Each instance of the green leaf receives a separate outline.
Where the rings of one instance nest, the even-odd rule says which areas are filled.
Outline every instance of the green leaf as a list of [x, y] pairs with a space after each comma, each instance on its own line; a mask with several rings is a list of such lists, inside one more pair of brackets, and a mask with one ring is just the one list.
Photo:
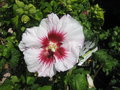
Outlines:
[[33, 84], [31, 88], [31, 90], [35, 90], [39, 89], [40, 85], [38, 84]]
[[3, 6], [1, 7], [3, 8], [8, 8], [8, 4], [7, 3]]
[[28, 76], [27, 79], [27, 84], [30, 85], [34, 83], [35, 81], [35, 77], [32, 77]]
[[21, 15], [22, 13], [23, 15], [24, 11], [22, 8], [18, 8], [20, 9], [16, 9], [16, 12]]
[[30, 8], [29, 11], [30, 14], [36, 13], [36, 8]]
[[93, 40], [93, 36], [94, 38], [95, 36], [92, 30], [88, 29], [89, 28], [84, 27], [84, 34], [86, 38], [86, 40]]
[[25, 31], [26, 28], [24, 27], [25, 26], [21, 27], [21, 30], [22, 32]]
[[13, 85], [12, 81], [11, 81], [8, 79], [6, 79], [3, 84], [0, 85], [0, 90], [13, 90]]
[[43, 12], [38, 11], [35, 15], [35, 17], [34, 18], [39, 21], [41, 20], [43, 16], [42, 13]]
[[107, 32], [102, 32], [99, 36], [100, 39], [103, 40], [108, 38], [109, 34], [108, 30]]
[[16, 50], [18, 49], [12, 48], [11, 51], [11, 57], [9, 62], [11, 67], [11, 68], [15, 68], [17, 66], [20, 59], [20, 51]]
[[36, 8], [33, 4], [29, 4], [28, 7], [30, 15], [31, 14], [36, 13]]
[[74, 76], [71, 81], [70, 86], [72, 89], [73, 90], [87, 90], [87, 84], [86, 75], [82, 74], [78, 74], [74, 75]]
[[0, 90], [13, 90], [13, 86], [12, 86], [8, 84], [2, 84], [4, 85], [0, 85]]
[[27, 4], [28, 9], [32, 8], [36, 8], [33, 4], [29, 4], [28, 6]]
[[15, 4], [13, 6], [13, 11], [15, 11], [20, 8]]
[[22, 9], [25, 5], [22, 1], [16, 0], [15, 1], [16, 3], [19, 8], [20, 6]]
[[18, 20], [19, 22], [19, 16], [18, 15], [16, 16], [13, 18], [12, 17], [12, 21], [16, 28], [18, 27], [18, 22], [19, 24]]
[[4, 48], [3, 52], [3, 56], [7, 58], [10, 56], [10, 48]]
[[2, 71], [3, 67], [6, 62], [6, 60], [4, 58], [0, 60], [0, 73]]
[[30, 20], [29, 16], [25, 15], [23, 15], [21, 19], [21, 20], [23, 23], [27, 23], [29, 20], [30, 22]]
[[87, 90], [88, 85], [87, 80], [86, 74], [87, 76], [88, 72], [89, 74], [90, 72], [81, 68], [77, 69], [79, 68], [74, 68], [74, 69], [69, 71], [68, 73], [67, 71], [67, 74], [65, 78], [65, 81], [64, 81], [66, 85], [69, 85], [71, 90]]
[[13, 84], [17, 82], [19, 82], [19, 80], [17, 76], [11, 76], [11, 80], [13, 83]]
[[111, 71], [116, 67], [118, 63], [116, 59], [115, 59], [111, 56], [104, 50], [100, 50], [96, 52], [93, 54], [93, 56], [95, 59], [96, 60], [100, 62], [101, 64], [102, 66], [103, 64], [103, 71], [107, 73], [105, 74], [107, 74]]
[[45, 86], [37, 88], [37, 90], [52, 90], [52, 87], [50, 86]]
[[20, 79], [22, 83], [25, 83], [25, 78], [22, 74], [20, 78]]

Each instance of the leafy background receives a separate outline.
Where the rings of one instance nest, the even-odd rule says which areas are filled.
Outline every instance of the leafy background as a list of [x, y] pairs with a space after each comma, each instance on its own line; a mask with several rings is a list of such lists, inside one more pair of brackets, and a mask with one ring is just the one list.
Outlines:
[[[120, 67], [119, 63], [120, 57], [119, 58], [120, 52], [120, 27], [116, 24], [110, 27], [110, 25], [105, 25], [109, 23], [109, 20], [107, 23], [106, 14], [108, 12], [107, 8], [108, 9], [104, 4], [102, 0], [100, 4], [100, 0], [45, 0], [20, 0], [22, 1], [16, 0], [0, 0], [0, 81], [3, 79], [5, 74], [8, 73], [10, 74], [4, 82], [5, 83], [0, 83], [0, 90], [57, 90], [71, 90], [119, 90], [120, 88]], [[56, 13], [59, 17], [63, 16], [65, 14], [69, 14], [76, 19], [83, 25], [84, 29], [84, 33], [87, 41], [87, 40], [94, 41], [96, 42], [96, 46], [98, 46], [99, 50], [92, 55], [82, 66], [76, 66], [72, 69], [68, 71], [64, 72], [57, 73], [53, 78], [47, 78], [37, 77], [37, 73], [31, 73], [27, 71], [26, 65], [24, 61], [22, 52], [19, 51], [18, 45], [21, 38], [22, 33], [24, 32], [26, 28], [39, 25], [41, 19], [46, 18], [48, 14], [52, 13], [52, 12]], [[90, 74], [93, 79], [95, 87], [91, 88], [88, 87], [88, 84], [86, 76], [88, 74]], [[119, 10], [114, 10], [114, 7], [113, 10], [115, 12], [110, 11], [115, 14], [119, 14]]]

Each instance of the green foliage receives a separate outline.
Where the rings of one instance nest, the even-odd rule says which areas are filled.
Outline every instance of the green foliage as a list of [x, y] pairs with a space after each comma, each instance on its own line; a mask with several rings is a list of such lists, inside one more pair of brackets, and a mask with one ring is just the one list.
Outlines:
[[16, 83], [19, 82], [19, 80], [17, 76], [11, 76], [11, 80], [14, 85]]
[[4, 83], [1, 87], [0, 85], [0, 90], [13, 90], [13, 87], [11, 85], [7, 84], [4, 85]]
[[34, 83], [35, 79], [34, 77], [27, 77], [27, 83], [28, 85], [32, 85]]
[[[91, 74], [93, 78], [96, 75], [98, 67], [102, 67], [102, 71], [103, 71], [109, 76], [113, 71], [112, 77], [109, 83], [109, 88], [110, 86], [113, 90], [113, 87], [117, 87], [120, 82], [120, 73], [119, 69], [120, 67], [119, 63], [120, 45], [120, 27], [117, 27], [106, 30], [104, 30], [101, 28], [104, 23], [104, 9], [100, 8], [98, 4], [94, 5], [90, 5], [89, 1], [93, 2], [95, 0], [0, 0], [0, 80], [2, 80], [3, 76], [6, 71], [5, 64], [8, 64], [9, 68], [8, 72], [11, 74], [11, 77], [7, 78], [4, 83], [0, 85], [0, 90], [52, 90], [56, 90], [54, 89], [61, 90], [96, 90], [92, 88], [92, 89], [88, 88], [87, 77], [86, 79], [86, 74]], [[54, 77], [50, 79], [48, 78], [38, 77], [38, 79], [36, 74], [32, 74], [27, 71], [26, 65], [23, 59], [23, 56], [18, 48], [18, 44], [21, 39], [21, 36], [23, 32], [24, 32], [26, 28], [39, 25], [40, 21], [44, 18], [46, 18], [48, 14], [52, 13], [52, 12], [57, 14], [60, 17], [64, 15], [65, 14], [69, 14], [81, 23], [83, 26], [85, 37], [85, 41], [89, 40], [93, 41], [98, 42], [98, 46], [100, 50], [93, 54], [93, 57], [88, 60], [83, 66], [79, 67], [75, 67], [72, 69], [66, 72], [61, 73], [57, 73]], [[9, 32], [9, 30], [11, 27], [13, 31]], [[97, 84], [101, 84], [99, 83], [94, 83]], [[102, 88], [99, 89], [103, 90]]]
[[21, 19], [21, 20], [23, 23], [27, 23], [30, 19], [27, 15], [23, 15]]
[[15, 0], [16, 5], [21, 8], [25, 7], [25, 4], [22, 2], [18, 0]]
[[112, 57], [104, 50], [100, 50], [94, 53], [94, 58], [98, 61], [100, 62], [103, 67], [103, 71], [107, 73], [108, 75], [109, 73], [109, 72], [113, 70], [114, 68], [115, 70], [115, 68], [118, 63], [118, 61]]
[[90, 72], [81, 68], [76, 69], [75, 67], [74, 69], [70, 70], [67, 74], [65, 79], [65, 83], [70, 86], [71, 89], [74, 90], [87, 90], [88, 88], [87, 78], [86, 75]]
[[6, 60], [4, 58], [0, 60], [0, 72], [2, 72], [3, 67], [6, 62]]
[[14, 68], [18, 65], [20, 56], [20, 52], [14, 48], [11, 50], [11, 57], [9, 62], [11, 67]]
[[18, 27], [19, 21], [18, 23], [19, 19], [19, 16], [18, 15], [13, 18], [12, 19], [12, 23], [14, 23], [15, 27]]
[[53, 88], [50, 86], [45, 86], [37, 88], [37, 90], [51, 90]]
[[73, 90], [86, 90], [88, 85], [87, 86], [86, 75], [82, 74], [77, 74], [75, 75], [74, 76], [71, 80], [70, 85], [72, 89]]
[[99, 38], [102, 40], [106, 40], [108, 37], [110, 33], [109, 31], [103, 31], [99, 34]]
[[[91, 13], [90, 11], [92, 19], [91, 17], [90, 19], [92, 20], [93, 28], [94, 29], [99, 29], [101, 25], [102, 26], [104, 22], [104, 12], [102, 8], [100, 8], [98, 4], [92, 7], [91, 8]], [[95, 23], [98, 22], [100, 23]], [[94, 14], [94, 15], [93, 16], [93, 14]]]
[[119, 43], [120, 39], [120, 27], [116, 27], [111, 30], [110, 31], [112, 32], [110, 36], [111, 36], [111, 39], [109, 43], [109, 46], [115, 50], [119, 52], [120, 52], [120, 41]]
[[[87, 89], [87, 86], [85, 80], [86, 82], [85, 76], [83, 75], [78, 74], [76, 75], [75, 75], [73, 79], [70, 81], [72, 81], [71, 84], [71, 88], [74, 90], [82, 90]], [[80, 79], [80, 77], [81, 77], [81, 78]], [[79, 79], [79, 80], [78, 81], [78, 79]]]

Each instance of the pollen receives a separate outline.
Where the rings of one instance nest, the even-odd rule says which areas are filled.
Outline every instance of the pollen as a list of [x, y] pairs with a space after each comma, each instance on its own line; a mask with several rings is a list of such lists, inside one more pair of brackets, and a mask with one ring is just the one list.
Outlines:
[[58, 47], [56, 43], [50, 41], [49, 44], [49, 46], [45, 49], [48, 50], [52, 50], [50, 51], [55, 52]]

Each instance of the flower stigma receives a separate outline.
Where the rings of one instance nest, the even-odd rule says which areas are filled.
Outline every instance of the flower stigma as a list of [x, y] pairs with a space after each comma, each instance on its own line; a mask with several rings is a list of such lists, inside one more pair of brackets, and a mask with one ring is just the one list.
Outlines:
[[58, 48], [56, 43], [50, 41], [49, 44], [49, 46], [45, 49], [48, 50], [52, 50], [50, 51], [55, 52], [57, 48]]

